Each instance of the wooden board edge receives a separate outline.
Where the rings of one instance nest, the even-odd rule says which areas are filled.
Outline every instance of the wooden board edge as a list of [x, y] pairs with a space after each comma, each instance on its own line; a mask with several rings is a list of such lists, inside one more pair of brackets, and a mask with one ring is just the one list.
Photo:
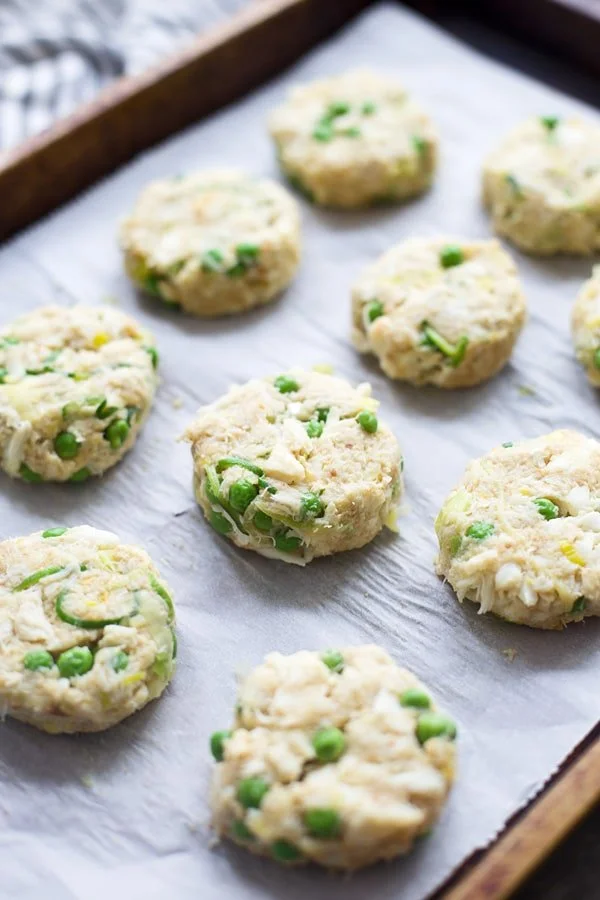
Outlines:
[[373, 1], [367, 0], [256, 0], [216, 28], [196, 38], [183, 50], [142, 75], [118, 79], [91, 101], [59, 123], [0, 158], [0, 240], [5, 239], [59, 206], [142, 151], [251, 90], [289, 65], [303, 53], [334, 32]]
[[522, 810], [513, 815], [499, 836], [491, 845], [476, 852], [459, 867], [442, 886], [431, 895], [429, 900], [506, 900], [549, 855], [557, 846], [600, 801], [600, 722], [574, 750], [533, 800]]

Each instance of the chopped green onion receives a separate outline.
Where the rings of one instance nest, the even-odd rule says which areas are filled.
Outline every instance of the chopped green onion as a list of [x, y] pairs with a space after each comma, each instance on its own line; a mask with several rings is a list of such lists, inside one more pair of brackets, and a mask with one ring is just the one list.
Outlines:
[[19, 592], [27, 589], [36, 584], [43, 579], [54, 574], [61, 572], [65, 568], [62, 566], [50, 566], [31, 574], [27, 577], [14, 588], [14, 592]]
[[75, 627], [89, 630], [93, 630], [105, 627], [109, 625], [118, 625], [125, 619], [136, 614], [138, 607], [136, 602], [131, 610], [117, 617], [101, 619], [84, 619], [68, 612], [65, 608], [65, 604], [68, 594], [68, 590], [62, 590], [58, 596], [55, 605], [55, 610], [57, 615], [62, 621]]
[[157, 369], [159, 362], [159, 354], [157, 349], [153, 346], [144, 346], [143, 350], [144, 349], [148, 354], [151, 360], [153, 368]]
[[366, 308], [366, 314], [368, 322], [371, 323], [380, 317], [384, 315], [384, 307], [382, 303], [378, 300], [372, 300]]
[[377, 108], [375, 103], [371, 101], [367, 101], [362, 104], [361, 109], [361, 113], [364, 115], [371, 115], [375, 112]]
[[207, 251], [201, 256], [201, 267], [204, 272], [211, 272], [211, 273], [224, 271], [222, 266], [224, 259], [223, 253], [219, 250], [215, 248]]
[[77, 471], [70, 476], [69, 480], [70, 482], [79, 483], [84, 481], [88, 479], [92, 474], [91, 470], [87, 467], [83, 467], [83, 468]]
[[268, 532], [272, 529], [273, 523], [273, 519], [269, 515], [258, 509], [254, 516], [253, 521], [254, 526], [260, 531], [264, 532]]
[[217, 532], [224, 535], [230, 532], [233, 526], [225, 516], [215, 511], [211, 511], [209, 518], [210, 523]]
[[215, 471], [220, 474], [224, 470], [234, 466], [238, 466], [244, 468], [260, 477], [264, 476], [264, 470], [257, 465], [243, 458], [235, 456], [225, 457], [216, 462]]
[[533, 501], [539, 513], [544, 519], [549, 520], [559, 517], [560, 513], [559, 507], [551, 500], [547, 498], [535, 498]]
[[231, 832], [233, 836], [239, 840], [249, 841], [255, 839], [254, 835], [242, 820], [234, 820], [231, 825]]
[[412, 135], [412, 141], [413, 147], [416, 152], [419, 156], [423, 156], [426, 150], [427, 146], [427, 142], [421, 137], [417, 135]]
[[560, 121], [559, 117], [555, 116], [544, 116], [540, 117], [540, 121], [543, 126], [550, 133], [554, 132], [558, 126]]
[[461, 336], [455, 345], [452, 344], [427, 322], [425, 320], [421, 325], [423, 336], [422, 343], [431, 347], [439, 351], [447, 358], [450, 365], [455, 368], [461, 364], [464, 358], [469, 342], [469, 338], [465, 335]]
[[129, 661], [129, 656], [125, 651], [119, 650], [112, 659], [111, 664], [113, 670], [118, 673], [124, 670], [128, 667]]
[[288, 841], [281, 839], [274, 842], [271, 846], [272, 857], [279, 862], [292, 862], [300, 859], [302, 855], [300, 850], [295, 845]]
[[42, 533], [42, 538], [49, 538], [58, 537], [64, 534], [68, 530], [67, 527], [56, 527], [54, 528], [48, 529]]
[[309, 421], [306, 425], [306, 432], [310, 438], [317, 438], [321, 436], [323, 432], [324, 428], [324, 423], [314, 419]]
[[155, 593], [159, 595], [164, 602], [167, 608], [168, 614], [168, 621], [171, 622], [175, 616], [175, 610], [173, 601], [170, 595], [164, 586], [157, 579], [151, 571], [149, 574], [149, 580], [152, 588]]
[[313, 519], [322, 517], [325, 512], [325, 507], [318, 495], [311, 492], [307, 492], [302, 497], [300, 507], [301, 518], [311, 518]]
[[571, 612], [575, 614], [579, 614], [584, 612], [587, 604], [587, 600], [585, 596], [581, 596], [575, 600], [571, 609]]
[[281, 375], [276, 377], [273, 383], [274, 385], [280, 393], [291, 393], [299, 390], [299, 384], [292, 378], [285, 375]]

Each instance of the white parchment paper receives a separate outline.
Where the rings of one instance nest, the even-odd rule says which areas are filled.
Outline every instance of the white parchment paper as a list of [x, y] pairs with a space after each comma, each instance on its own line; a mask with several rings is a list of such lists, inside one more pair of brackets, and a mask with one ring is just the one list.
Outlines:
[[[394, 242], [414, 234], [488, 235], [489, 227], [478, 200], [481, 157], [511, 125], [529, 114], [566, 114], [580, 105], [478, 55], [394, 4], [377, 6], [263, 90], [150, 151], [0, 251], [1, 321], [49, 301], [98, 303], [111, 296], [155, 331], [162, 358], [162, 384], [157, 405], [134, 451], [111, 474], [80, 486], [29, 486], [2, 478], [0, 538], [58, 524], [92, 523], [147, 547], [173, 588], [178, 606], [179, 665], [173, 684], [162, 700], [106, 734], [76, 737], [47, 736], [12, 721], [0, 725], [0, 896], [20, 900], [165, 900], [247, 900], [251, 898], [421, 900], [472, 850], [486, 843], [540, 785], [600, 717], [598, 622], [574, 625], [562, 633], [537, 633], [462, 609], [433, 573], [435, 513], [470, 459], [502, 441], [537, 435], [563, 425], [598, 433], [598, 400], [573, 359], [567, 326], [571, 302], [590, 269], [589, 261], [537, 261], [516, 255], [532, 312], [511, 364], [491, 383], [467, 392], [446, 393], [391, 383], [349, 344], [349, 287], [359, 269]], [[377, 641], [427, 683], [459, 723], [460, 776], [437, 831], [408, 858], [360, 873], [349, 880], [314, 869], [289, 871], [226, 844], [211, 850], [208, 827], [209, 734], [229, 724], [235, 693], [233, 673], [258, 663], [264, 653]], [[305, 254], [298, 280], [277, 305], [241, 317], [208, 323], [162, 311], [158, 304], [138, 298], [122, 274], [115, 227], [147, 180], [201, 166], [232, 164], [278, 178], [264, 119], [290, 84], [359, 64], [373, 64], [401, 76], [439, 122], [443, 160], [431, 194], [405, 207], [358, 214], [337, 214], [303, 206]], [[207, 527], [192, 500], [190, 450], [174, 441], [198, 407], [249, 377], [326, 361], [354, 382], [369, 379], [405, 451], [409, 511], [399, 538], [386, 533], [363, 550], [312, 563], [304, 570], [237, 550]], [[508, 647], [518, 651], [513, 663], [502, 653]]]

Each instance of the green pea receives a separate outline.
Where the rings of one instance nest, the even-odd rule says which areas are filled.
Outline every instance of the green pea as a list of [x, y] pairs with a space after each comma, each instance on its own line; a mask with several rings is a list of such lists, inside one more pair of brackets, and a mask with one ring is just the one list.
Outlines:
[[430, 708], [431, 702], [427, 693], [420, 688], [412, 688], [406, 690], [401, 694], [399, 699], [402, 706], [426, 709]]
[[57, 663], [60, 674], [63, 677], [70, 678], [76, 676], [80, 676], [90, 671], [93, 666], [94, 659], [91, 650], [86, 646], [76, 646], [62, 653], [58, 658]]
[[112, 659], [111, 664], [114, 671], [118, 673], [124, 670], [128, 667], [129, 661], [129, 655], [125, 651], [119, 650]]
[[478, 540], [484, 540], [494, 533], [495, 527], [493, 523], [478, 521], [468, 527], [466, 531], [466, 536]]
[[210, 738], [210, 747], [213, 757], [217, 762], [221, 762], [224, 757], [224, 743], [232, 736], [232, 732], [228, 730], [218, 731], [213, 733]]
[[594, 354], [594, 366], [599, 369], [600, 369], [600, 347], [598, 348], [597, 348]]
[[302, 518], [319, 518], [323, 516], [325, 512], [325, 507], [318, 495], [311, 492], [307, 492], [302, 497], [300, 507], [300, 513]]
[[299, 391], [299, 384], [291, 377], [285, 375], [281, 375], [274, 379], [274, 385], [280, 393], [289, 393]]
[[324, 424], [317, 420], [310, 420], [306, 425], [306, 429], [307, 433], [310, 438], [317, 438], [321, 436], [323, 432], [324, 428]]
[[254, 525], [259, 531], [266, 532], [270, 532], [273, 525], [273, 521], [271, 517], [262, 511], [261, 510], [257, 510], [254, 516], [253, 521]]
[[341, 817], [336, 810], [329, 808], [314, 808], [305, 811], [303, 818], [306, 829], [313, 837], [325, 839], [332, 839], [337, 837], [341, 834], [342, 822]]
[[344, 659], [341, 653], [336, 650], [327, 650], [322, 654], [321, 659], [324, 664], [333, 672], [340, 673], [344, 670]]
[[346, 741], [343, 732], [339, 729], [335, 727], [326, 727], [317, 731], [312, 738], [312, 744], [318, 760], [324, 763], [336, 761], [343, 753], [346, 747]]
[[293, 552], [299, 549], [302, 543], [302, 538], [287, 533], [276, 535], [274, 540], [275, 546], [277, 549], [283, 552]]
[[211, 511], [209, 517], [209, 521], [213, 528], [220, 534], [224, 535], [230, 532], [233, 527], [230, 521], [223, 515], [215, 511]]
[[362, 104], [361, 109], [361, 113], [364, 115], [371, 115], [375, 112], [377, 108], [375, 103], [371, 101], [367, 101]]
[[79, 483], [84, 481], [88, 479], [92, 474], [91, 470], [87, 467], [83, 467], [83, 468], [72, 474], [69, 479], [70, 482]]
[[423, 156], [425, 154], [427, 147], [427, 142], [421, 137], [417, 135], [412, 135], [412, 144], [414, 149], [419, 156]]
[[16, 593], [25, 590], [34, 585], [46, 577], [63, 571], [64, 566], [50, 566], [29, 575], [13, 589]]
[[416, 729], [416, 736], [419, 742], [423, 744], [430, 739], [436, 737], [445, 737], [452, 740], [456, 737], [457, 729], [455, 724], [452, 719], [440, 713], [428, 711], [421, 714], [417, 722]]
[[35, 472], [31, 469], [24, 463], [22, 463], [19, 469], [19, 473], [22, 479], [30, 483], [40, 483], [44, 480], [42, 476]]
[[8, 369], [5, 367], [0, 367], [0, 384], [4, 384], [5, 383], [5, 379], [8, 374]]
[[439, 259], [443, 268], [449, 268], [457, 266], [464, 262], [464, 255], [462, 249], [457, 245], [446, 245], [440, 252]]
[[571, 609], [571, 612], [575, 614], [580, 614], [584, 612], [587, 604], [587, 600], [586, 597], [582, 596], [575, 600]]
[[240, 513], [244, 513], [247, 508], [257, 495], [259, 490], [258, 485], [246, 479], [240, 479], [232, 484], [229, 489], [229, 500], [233, 508]]
[[75, 435], [67, 431], [63, 431], [58, 434], [54, 440], [54, 450], [61, 459], [68, 460], [75, 458], [79, 451], [81, 444], [78, 440]]
[[224, 259], [223, 253], [215, 248], [207, 251], [201, 256], [201, 266], [203, 271], [208, 273], [221, 272]]
[[42, 650], [35, 650], [27, 653], [23, 659], [23, 664], [25, 668], [31, 671], [36, 671], [42, 669], [51, 669], [54, 665], [54, 660], [52, 656], [48, 651]]
[[558, 126], [560, 121], [559, 117], [555, 116], [544, 116], [540, 118], [540, 122], [547, 130], [550, 133], [554, 132]]
[[559, 507], [554, 502], [547, 498], [535, 498], [533, 501], [540, 515], [547, 520], [551, 520], [559, 517], [560, 513]]
[[300, 859], [302, 855], [300, 850], [292, 843], [282, 839], [281, 839], [274, 842], [271, 846], [272, 857], [279, 862], [292, 862]]
[[81, 413], [81, 405], [78, 403], [73, 401], [66, 404], [62, 407], [62, 417], [66, 420], [72, 420], [77, 418]]
[[151, 360], [153, 368], [156, 369], [158, 368], [159, 360], [159, 354], [157, 348], [153, 346], [144, 346], [143, 350], [144, 349], [148, 354]]
[[514, 446], [514, 444], [512, 441], [503, 442], [501, 446], [504, 448], [510, 448]]
[[318, 407], [316, 410], [318, 421], [326, 423], [330, 411], [330, 407]]
[[368, 322], [371, 323], [380, 317], [384, 315], [384, 307], [382, 303], [377, 300], [372, 300], [368, 305], [366, 309], [366, 313]]
[[130, 427], [125, 419], [114, 419], [109, 425], [104, 432], [104, 438], [109, 442], [112, 449], [116, 450], [120, 449], [127, 439], [130, 431]]
[[250, 841], [255, 839], [255, 837], [245, 823], [241, 820], [234, 820], [231, 825], [231, 832], [233, 836], [239, 840], [246, 841]]
[[356, 416], [356, 420], [366, 433], [375, 433], [378, 428], [378, 421], [375, 414], [367, 410], [363, 410]]
[[49, 538], [58, 537], [64, 534], [68, 529], [65, 527], [56, 527], [54, 528], [48, 529], [42, 533], [42, 538]]
[[259, 777], [250, 777], [242, 780], [238, 785], [236, 796], [238, 802], [245, 808], [260, 808], [263, 799], [268, 792], [270, 787], [265, 780]]

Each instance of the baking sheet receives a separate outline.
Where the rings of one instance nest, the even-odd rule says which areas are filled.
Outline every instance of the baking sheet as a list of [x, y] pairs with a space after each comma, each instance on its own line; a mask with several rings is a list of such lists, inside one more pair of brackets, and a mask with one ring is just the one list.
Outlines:
[[[481, 157], [511, 125], [529, 114], [565, 114], [582, 105], [489, 61], [394, 4], [381, 4], [267, 87], [144, 155], [0, 251], [1, 321], [45, 302], [116, 302], [156, 332], [162, 360], [158, 403], [134, 451], [109, 475], [80, 486], [29, 486], [2, 478], [0, 538], [57, 524], [90, 523], [145, 545], [174, 589], [178, 609], [179, 663], [175, 680], [162, 700], [106, 734], [75, 737], [47, 736], [12, 721], [0, 725], [0, 895], [21, 900], [107, 899], [247, 900], [251, 898], [420, 900], [472, 851], [490, 840], [600, 717], [598, 621], [569, 627], [564, 633], [537, 633], [462, 609], [433, 573], [434, 514], [470, 459], [497, 444], [565, 426], [598, 433], [598, 399], [573, 359], [567, 328], [571, 301], [590, 269], [590, 261], [533, 261], [515, 253], [532, 313], [510, 365], [487, 386], [450, 394], [391, 383], [349, 344], [349, 286], [360, 269], [394, 242], [414, 234], [488, 235], [490, 228], [477, 200]], [[286, 870], [228, 845], [210, 848], [207, 801], [210, 732], [228, 725], [235, 694], [234, 673], [258, 663], [266, 652], [378, 641], [424, 680], [459, 723], [459, 780], [438, 828], [410, 857], [345, 878], [313, 869]], [[278, 304], [242, 317], [207, 323], [161, 311], [158, 304], [138, 298], [122, 274], [114, 226], [147, 180], [201, 166], [232, 164], [278, 178], [263, 120], [290, 84], [359, 64], [371, 64], [400, 75], [435, 117], [441, 130], [442, 164], [432, 193], [404, 207], [357, 214], [328, 213], [303, 204], [305, 255], [298, 279]], [[297, 568], [239, 551], [205, 525], [192, 500], [190, 450], [174, 441], [197, 408], [248, 377], [325, 362], [354, 382], [369, 380], [405, 452], [408, 512], [399, 538], [387, 532], [365, 549]], [[502, 651], [516, 650], [512, 663]]]

